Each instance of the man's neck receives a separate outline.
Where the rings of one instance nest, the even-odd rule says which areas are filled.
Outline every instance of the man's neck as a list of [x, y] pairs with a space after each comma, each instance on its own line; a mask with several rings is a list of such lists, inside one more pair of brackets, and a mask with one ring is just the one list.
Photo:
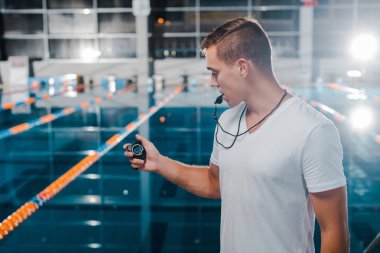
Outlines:
[[[279, 84], [275, 78], [265, 78], [267, 79], [256, 80], [256, 83], [251, 83], [253, 84], [248, 86], [247, 96], [245, 101], [248, 107], [247, 115], [253, 114], [258, 116], [265, 115], [273, 109], [279, 102], [284, 94], [284, 91]], [[283, 101], [287, 100], [285, 98]]]

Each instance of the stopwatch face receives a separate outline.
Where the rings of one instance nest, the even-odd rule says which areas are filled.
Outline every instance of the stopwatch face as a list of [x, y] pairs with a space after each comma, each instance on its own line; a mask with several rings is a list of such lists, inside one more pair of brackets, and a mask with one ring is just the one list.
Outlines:
[[143, 147], [141, 146], [142, 145], [136, 144], [132, 146], [132, 152], [136, 155], [141, 155], [143, 152]]

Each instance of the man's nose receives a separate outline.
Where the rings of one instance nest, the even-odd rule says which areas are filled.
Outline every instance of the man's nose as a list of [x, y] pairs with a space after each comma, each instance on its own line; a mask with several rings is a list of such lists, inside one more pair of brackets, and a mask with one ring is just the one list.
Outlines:
[[217, 78], [211, 77], [211, 78], [210, 82], [211, 80], [210, 85], [212, 87], [218, 87], [219, 85], [216, 79]]

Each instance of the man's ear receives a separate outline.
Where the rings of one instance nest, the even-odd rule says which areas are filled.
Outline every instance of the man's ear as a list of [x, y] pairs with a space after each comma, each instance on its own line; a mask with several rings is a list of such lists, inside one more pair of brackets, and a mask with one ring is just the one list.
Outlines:
[[247, 59], [241, 58], [236, 62], [237, 65], [241, 76], [243, 77], [247, 76], [247, 75], [249, 71], [249, 61]]

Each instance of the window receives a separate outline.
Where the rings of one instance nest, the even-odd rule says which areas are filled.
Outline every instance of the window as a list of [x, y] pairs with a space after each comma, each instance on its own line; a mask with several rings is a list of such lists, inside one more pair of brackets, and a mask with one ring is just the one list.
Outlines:
[[6, 54], [7, 57], [12, 56], [27, 56], [30, 58], [37, 58], [42, 59], [44, 56], [44, 44], [42, 39], [5, 39], [4, 42]]
[[347, 47], [341, 45], [347, 45], [347, 41], [350, 41], [350, 34], [348, 34], [344, 32], [333, 32], [335, 33], [328, 34], [324, 34], [322, 33], [317, 36], [314, 36], [313, 43], [314, 47], [313, 50], [313, 54], [314, 56], [320, 58], [318, 57], [329, 58], [347, 56]]
[[[352, 4], [353, 2], [353, 0], [318, 0], [318, 5], [322, 5], [339, 4]], [[364, 1], [362, 0], [359, 2]], [[376, 1], [378, 0], [373, 0]]]
[[196, 57], [196, 39], [193, 37], [175, 37], [165, 38], [161, 37], [154, 40], [155, 46], [155, 58], [177, 58]]
[[273, 55], [279, 57], [297, 57], [298, 55], [298, 43], [299, 37], [297, 36], [271, 36], [269, 37], [272, 47]]
[[42, 7], [42, 0], [17, 0], [19, 1], [11, 0], [5, 0], [4, 3], [4, 8], [7, 9], [41, 9]]
[[297, 31], [299, 28], [299, 21], [298, 23], [299, 11], [297, 10], [280, 10], [278, 11], [264, 11], [260, 12], [256, 15], [259, 19], [259, 20], [263, 27], [267, 32], [276, 31]]
[[93, 0], [64, 0], [66, 1], [58, 0], [47, 0], [47, 4], [48, 8], [53, 9], [60, 9], [81, 8], [93, 8]]
[[50, 41], [49, 39], [49, 44], [50, 58], [57, 59], [81, 59], [85, 57], [84, 52], [94, 49], [94, 40], [90, 39], [51, 39]]
[[380, 31], [379, 12], [380, 14], [380, 5], [376, 6], [370, 6], [366, 7], [362, 6], [359, 6], [358, 10], [358, 14], [357, 27], [364, 28], [368, 31], [371, 32], [376, 32]]
[[224, 11], [217, 12], [215, 11], [206, 11], [200, 13], [200, 28], [201, 32], [210, 32], [217, 27], [222, 24], [229, 20], [240, 17], [244, 17], [247, 16], [247, 12], [233, 11], [226, 12]]
[[352, 28], [352, 23], [353, 9], [337, 9], [315, 8], [314, 12], [315, 17], [314, 22], [314, 29], [316, 33], [332, 33], [339, 32], [343, 31], [350, 32]]
[[173, 7], [194, 7], [195, 5], [196, 0], [151, 0], [151, 6], [154, 7], [158, 8]]
[[99, 15], [98, 13], [99, 28], [99, 32], [102, 33], [134, 33], [136, 28], [135, 27], [135, 18], [133, 14], [131, 13], [100, 13]]
[[97, 8], [111, 8], [115, 7], [128, 8], [132, 8], [132, 0], [98, 0]]
[[49, 17], [49, 34], [70, 34], [91, 33], [96, 33], [96, 29], [94, 21], [95, 19], [94, 14], [90, 14], [68, 13], [61, 13], [57, 14], [49, 14], [48, 19]]
[[43, 19], [42, 14], [3, 14], [4, 33], [7, 35], [12, 34], [42, 34], [43, 32]]
[[[166, 12], [164, 17], [158, 17], [155, 21], [154, 19], [154, 24], [160, 31], [161, 32], [195, 32], [196, 30], [196, 17], [195, 12]], [[159, 21], [159, 18], [163, 18], [161, 19]]]
[[101, 53], [100, 57], [103, 58], [131, 58], [136, 57], [136, 39], [134, 38], [102, 38], [104, 39], [99, 39], [99, 44]]
[[247, 0], [233, 0], [235, 1], [227, 0], [200, 0], [200, 6], [247, 6], [248, 2]]

